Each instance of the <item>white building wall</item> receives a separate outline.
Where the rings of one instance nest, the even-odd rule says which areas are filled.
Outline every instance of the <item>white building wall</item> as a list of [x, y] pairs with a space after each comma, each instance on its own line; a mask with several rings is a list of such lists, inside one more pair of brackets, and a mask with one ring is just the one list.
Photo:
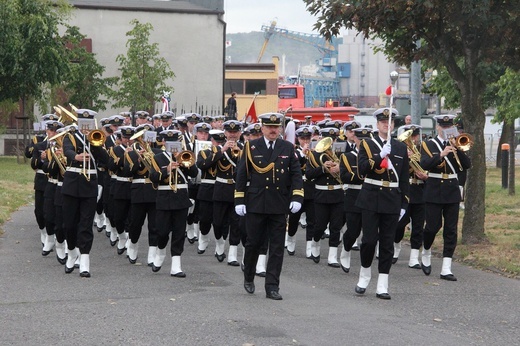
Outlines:
[[[166, 59], [176, 76], [173, 81], [166, 82], [175, 89], [171, 96], [171, 108], [177, 107], [178, 115], [183, 107], [185, 111], [197, 111], [196, 106], [213, 107], [215, 110], [222, 107], [224, 70], [223, 72], [224, 26], [216, 14], [168, 13], [137, 11], [123, 11], [100, 9], [75, 9], [71, 20], [71, 24], [78, 26], [83, 34], [92, 40], [92, 49], [99, 63], [106, 67], [104, 77], [120, 76], [116, 59], [117, 55], [126, 53], [127, 32], [132, 29], [131, 20], [136, 19], [143, 23], [148, 22], [152, 24], [154, 29], [150, 36], [150, 43], [158, 42], [160, 55]], [[128, 109], [114, 109], [109, 106], [103, 115], [112, 115]], [[156, 107], [160, 109], [159, 102]]]

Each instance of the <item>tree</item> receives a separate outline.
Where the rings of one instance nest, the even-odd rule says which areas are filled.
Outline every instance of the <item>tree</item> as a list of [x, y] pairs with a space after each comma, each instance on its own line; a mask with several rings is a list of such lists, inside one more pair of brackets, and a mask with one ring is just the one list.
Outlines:
[[66, 1], [36, 0], [4, 0], [0, 6], [2, 22], [0, 26], [1, 51], [0, 56], [0, 101], [8, 100], [15, 101], [22, 100], [22, 113], [25, 117], [27, 100], [41, 96], [45, 83], [56, 84], [61, 82], [61, 77], [68, 72], [68, 63], [63, 45], [58, 32], [59, 25], [64, 25], [70, 10], [70, 6]]
[[67, 58], [70, 63], [69, 73], [65, 76], [63, 86], [64, 91], [69, 97], [68, 102], [82, 108], [91, 108], [97, 110], [105, 110], [108, 101], [106, 97], [112, 94], [111, 86], [116, 83], [117, 77], [107, 78], [102, 78], [105, 67], [98, 63], [93, 53], [89, 53], [81, 44], [85, 36], [79, 32], [79, 27], [72, 26], [68, 28], [63, 38], [64, 43], [67, 45]]
[[517, 70], [520, 66], [520, 35], [516, 32], [520, 24], [520, 7], [516, 2], [469, 0], [450, 1], [436, 0], [383, 0], [379, 1], [363, 0], [344, 1], [336, 0], [304, 0], [310, 13], [319, 16], [315, 28], [327, 38], [339, 34], [342, 28], [354, 28], [367, 37], [380, 37], [384, 42], [384, 52], [398, 63], [409, 66], [412, 61], [425, 61], [431, 66], [444, 66], [461, 93], [461, 107], [465, 130], [474, 135], [475, 145], [471, 151], [472, 167], [468, 172], [466, 208], [462, 228], [462, 241], [466, 243], [477, 243], [486, 240], [484, 230], [485, 208], [485, 184], [486, 168], [484, 134], [485, 116], [482, 102], [486, 85], [494, 82], [487, 73], [483, 73], [491, 63], [508, 67]]
[[125, 35], [132, 37], [128, 40], [126, 45], [128, 49], [127, 54], [121, 54], [117, 56], [116, 60], [120, 65], [121, 77], [119, 82], [118, 89], [115, 93], [114, 98], [116, 100], [115, 107], [128, 107], [134, 110], [146, 110], [153, 113], [155, 103], [164, 90], [172, 90], [172, 88], [167, 87], [165, 83], [166, 79], [173, 79], [175, 76], [166, 60], [159, 55], [158, 43], [149, 43], [150, 31], [154, 29], [150, 23], [143, 24], [135, 19], [130, 22], [134, 27]]

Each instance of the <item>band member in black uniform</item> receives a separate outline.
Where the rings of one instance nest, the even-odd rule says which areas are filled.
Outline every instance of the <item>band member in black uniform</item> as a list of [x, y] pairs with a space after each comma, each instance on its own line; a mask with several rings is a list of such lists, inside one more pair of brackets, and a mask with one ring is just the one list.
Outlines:
[[[183, 141], [184, 139], [186, 149], [195, 152], [195, 144], [196, 140], [206, 141], [210, 128], [210, 124], [201, 124], [202, 117], [196, 113], [189, 114], [187, 125], [183, 134]], [[199, 205], [197, 199], [198, 188], [200, 184], [197, 182], [197, 178], [189, 179], [189, 196], [192, 201], [193, 205], [188, 211], [187, 228], [187, 241], [191, 244], [198, 240], [199, 232], [199, 218], [198, 214], [199, 210]]]
[[196, 158], [193, 158], [193, 163], [183, 162], [182, 154], [175, 155], [170, 148], [168, 142], [178, 142], [182, 132], [175, 130], [167, 130], [160, 133], [165, 142], [165, 146], [166, 150], [155, 155], [152, 163], [153, 169], [150, 175], [151, 181], [158, 186], [156, 205], [156, 224], [158, 232], [158, 247], [155, 258], [152, 265], [152, 271], [157, 272], [161, 269], [166, 255], [166, 247], [168, 243], [170, 232], [172, 237], [170, 250], [172, 261], [170, 275], [176, 277], [184, 277], [187, 275], [182, 271], [181, 264], [181, 255], [184, 249], [184, 245], [186, 225], [188, 210], [192, 204], [188, 195], [188, 177], [195, 177], [197, 174], [197, 167], [193, 164]]
[[[393, 256], [395, 234], [398, 221], [404, 215], [409, 199], [409, 176], [408, 172], [409, 164], [407, 149], [405, 144], [389, 137], [393, 127], [393, 120], [397, 114], [396, 109], [382, 108], [374, 112], [377, 122], [378, 133], [372, 140], [362, 140], [358, 157], [358, 167], [360, 175], [364, 175], [365, 179], [355, 205], [362, 210], [362, 217], [363, 237], [360, 251], [361, 259], [361, 267], [358, 282], [355, 289], [356, 293], [364, 294], [371, 278], [371, 267], [377, 242], [379, 241], [379, 258], [378, 269], [379, 273], [376, 296], [382, 299], [391, 299], [388, 289], [388, 278]], [[391, 115], [392, 123], [388, 123]]]
[[[96, 209], [96, 213], [94, 219], [94, 223], [99, 233], [106, 229], [106, 216], [104, 212], [104, 195], [108, 193], [104, 190], [104, 186], [105, 182], [109, 177], [108, 170], [102, 163], [98, 163], [97, 167], [98, 173], [98, 197]], [[107, 139], [111, 134], [107, 130], [109, 126], [109, 122], [108, 118], [101, 118], [100, 121], [101, 129], [104, 133]]]
[[247, 238], [245, 247], [244, 264], [244, 287], [247, 292], [252, 294], [255, 290], [254, 281], [256, 265], [261, 247], [265, 245], [265, 238], [269, 241], [269, 255], [265, 280], [266, 298], [280, 301], [282, 297], [279, 292], [280, 274], [282, 269], [286, 228], [286, 216], [289, 211], [295, 213], [299, 211], [303, 202], [303, 184], [300, 164], [295, 154], [294, 144], [279, 138], [281, 130], [282, 115], [277, 113], [267, 113], [259, 116], [262, 126], [263, 137], [246, 143], [238, 168], [235, 195], [235, 210], [238, 215], [246, 217]]
[[412, 124], [402, 126], [402, 131], [408, 131], [407, 139], [402, 140], [408, 147], [408, 153], [410, 164], [410, 199], [406, 213], [399, 222], [396, 231], [396, 237], [394, 241], [394, 253], [392, 263], [396, 263], [401, 249], [401, 244], [404, 234], [406, 225], [411, 222], [411, 238], [410, 236], [411, 249], [409, 263], [409, 267], [415, 269], [422, 269], [418, 259], [423, 240], [424, 218], [425, 213], [423, 193], [424, 181], [428, 178], [427, 174], [420, 165], [420, 149], [421, 127], [422, 126]]
[[[68, 166], [65, 174], [62, 188], [63, 200], [63, 225], [67, 240], [68, 258], [65, 267], [65, 273], [71, 273], [74, 269], [74, 264], [77, 258], [80, 257], [80, 277], [90, 277], [90, 261], [89, 254], [92, 246], [93, 236], [92, 226], [96, 207], [96, 201], [98, 192], [97, 181], [96, 160], [106, 163], [108, 162], [108, 155], [101, 145], [92, 145], [84, 133], [77, 131], [64, 137], [63, 144], [63, 152], [67, 158]], [[96, 112], [86, 109], [79, 109], [75, 111], [79, 118], [95, 120]]]
[[145, 220], [147, 217], [148, 235], [148, 251], [147, 264], [151, 266], [156, 254], [158, 242], [158, 236], [156, 224], [156, 204], [157, 192], [149, 177], [152, 166], [152, 159], [155, 154], [161, 152], [161, 150], [152, 148], [153, 143], [146, 140], [146, 135], [148, 131], [156, 133], [154, 127], [148, 123], [135, 128], [135, 136], [142, 132], [140, 136], [135, 139], [136, 143], [131, 146], [133, 150], [125, 152], [125, 171], [132, 172], [131, 195], [131, 203], [130, 212], [131, 218], [129, 230], [129, 239], [127, 252], [127, 256], [131, 264], [135, 264], [138, 257], [138, 243]]
[[305, 122], [301, 125], [304, 126], [308, 126], [313, 125], [312, 119], [312, 115], [307, 115], [303, 118], [305, 118]]
[[[315, 228], [311, 245], [311, 255], [314, 262], [318, 264], [320, 260], [321, 244], [321, 240], [328, 224], [330, 229], [329, 245], [328, 266], [335, 268], [340, 268], [337, 258], [338, 246], [340, 242], [340, 231], [344, 224], [344, 196], [343, 185], [340, 178], [339, 160], [333, 151], [332, 144], [325, 152], [312, 151], [310, 152], [305, 174], [308, 179], [313, 181], [315, 185], [314, 202], [315, 214], [317, 214]], [[339, 130], [334, 127], [322, 129], [321, 133], [323, 138], [331, 138], [335, 140], [339, 134]]]
[[121, 134], [121, 144], [113, 147], [110, 152], [110, 158], [108, 166], [110, 170], [116, 175], [116, 179], [112, 184], [114, 211], [114, 220], [119, 239], [117, 245], [117, 253], [120, 255], [124, 253], [126, 249], [126, 243], [128, 239], [128, 229], [127, 224], [130, 216], [131, 200], [132, 176], [129, 166], [125, 166], [126, 153], [132, 150], [131, 146], [133, 142], [130, 138], [135, 134], [134, 128], [130, 126], [121, 126], [119, 130]]
[[236, 168], [242, 149], [242, 145], [238, 143], [241, 133], [241, 123], [236, 120], [227, 120], [223, 125], [226, 141], [224, 145], [220, 147], [214, 158], [217, 163], [216, 182], [215, 181], [213, 200], [213, 224], [216, 241], [216, 247], [215, 256], [220, 263], [226, 258], [225, 251], [225, 240], [229, 237], [229, 249], [228, 264], [232, 266], [240, 266], [237, 257], [237, 252], [241, 237], [238, 225], [239, 219], [234, 209], [234, 201], [233, 196], [235, 185]]
[[422, 143], [423, 150], [421, 158], [421, 166], [429, 172], [424, 188], [425, 214], [424, 243], [422, 257], [422, 271], [428, 276], [431, 272], [431, 247], [437, 233], [444, 223], [443, 236], [444, 244], [442, 269], [439, 278], [450, 281], [457, 281], [451, 270], [452, 257], [457, 243], [457, 226], [459, 214], [459, 203], [461, 199], [458, 177], [458, 173], [471, 168], [471, 161], [464, 151], [458, 149], [454, 144], [455, 140], [446, 137], [450, 130], [456, 130], [453, 126], [454, 115], [440, 115], [435, 117], [437, 124], [437, 137]]
[[[352, 133], [347, 135], [348, 141], [354, 141], [355, 147], [350, 147], [350, 150], [340, 156], [340, 175], [345, 189], [344, 208], [347, 229], [343, 235], [343, 245], [340, 257], [340, 264], [343, 271], [347, 273], [350, 271], [351, 249], [360, 235], [362, 227], [362, 210], [355, 205], [364, 180], [364, 176], [360, 175], [358, 164], [358, 153], [360, 141], [364, 139], [368, 140], [371, 139], [371, 129], [363, 128], [359, 127], [357, 122], [352, 122], [350, 129], [346, 130]], [[349, 147], [347, 144], [347, 151]]]
[[[304, 126], [296, 130], [296, 135], [299, 145], [296, 149], [295, 152], [299, 160], [302, 171], [304, 198], [302, 207], [297, 213], [289, 214], [286, 248], [289, 255], [294, 255], [296, 244], [295, 235], [297, 231], [301, 214], [305, 211], [307, 224], [305, 229], [306, 233], [306, 241], [310, 252], [315, 227], [315, 210], [314, 205], [315, 183], [306, 177], [305, 173], [308, 162], [307, 158], [310, 152], [310, 145], [312, 133], [312, 129]], [[306, 257], [312, 256], [309, 252]]]
[[201, 172], [201, 183], [198, 190], [197, 199], [199, 206], [199, 219], [200, 235], [197, 253], [202, 255], [205, 251], [209, 243], [209, 233], [211, 229], [213, 217], [213, 198], [216, 173], [217, 169], [216, 168], [217, 162], [215, 158], [219, 150], [219, 146], [223, 146], [226, 140], [224, 131], [211, 129], [209, 132], [209, 138], [212, 144], [211, 148], [206, 149], [199, 151], [196, 164]]
[[[44, 194], [47, 183], [47, 176], [42, 169], [42, 164], [41, 155], [46, 149], [47, 145], [44, 140], [47, 136], [39, 135], [35, 135], [32, 139], [31, 144], [26, 148], [25, 153], [26, 157], [31, 158], [31, 167], [35, 172], [34, 184], [35, 198], [35, 205], [34, 212], [38, 226], [40, 230], [40, 238], [43, 248], [46, 238], [45, 222], [44, 203]], [[42, 117], [42, 122], [51, 121], [58, 121], [58, 116], [51, 114], [47, 114]]]
[[40, 154], [38, 166], [46, 173], [48, 177], [44, 193], [43, 209], [45, 216], [45, 225], [46, 235], [42, 251], [42, 256], [46, 256], [53, 250], [55, 243], [55, 233], [56, 223], [54, 201], [55, 193], [58, 180], [57, 172], [50, 172], [49, 165], [49, 161], [51, 158], [51, 150], [54, 150], [55, 143], [50, 141], [49, 139], [55, 136], [58, 129], [63, 127], [62, 123], [54, 120], [46, 122], [46, 128], [47, 139], [41, 143], [47, 148]]
[[159, 136], [161, 132], [167, 130], [171, 129], [175, 129], [175, 127], [172, 123], [174, 114], [170, 111], [166, 111], [160, 115], [161, 125], [157, 127], [156, 125], [155, 129]]

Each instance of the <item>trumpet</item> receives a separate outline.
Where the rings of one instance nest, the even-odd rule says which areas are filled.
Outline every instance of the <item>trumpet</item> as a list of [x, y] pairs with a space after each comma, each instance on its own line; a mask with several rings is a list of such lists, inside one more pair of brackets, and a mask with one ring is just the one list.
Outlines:
[[316, 144], [315, 151], [322, 154], [319, 157], [319, 162], [325, 171], [328, 173], [341, 184], [344, 184], [341, 180], [340, 173], [336, 172], [334, 173], [330, 171], [330, 168], [325, 165], [325, 161], [332, 161], [339, 165], [339, 159], [336, 155], [332, 149], [333, 141], [332, 137], [325, 137]]
[[420, 166], [420, 161], [421, 155], [416, 146], [413, 142], [412, 138], [413, 130], [412, 129], [405, 131], [399, 135], [397, 139], [402, 142], [406, 144], [407, 148], [413, 153], [409, 156], [410, 165], [415, 172], [424, 173], [424, 174], [428, 173]]
[[457, 150], [463, 151], [464, 152], [469, 150], [472, 146], [474, 142], [473, 138], [470, 134], [464, 133], [454, 137], [449, 137], [449, 141], [452, 146], [456, 148], [456, 150], [453, 152], [455, 160], [456, 160], [460, 170], [462, 171], [463, 169], [459, 157], [457, 153]]

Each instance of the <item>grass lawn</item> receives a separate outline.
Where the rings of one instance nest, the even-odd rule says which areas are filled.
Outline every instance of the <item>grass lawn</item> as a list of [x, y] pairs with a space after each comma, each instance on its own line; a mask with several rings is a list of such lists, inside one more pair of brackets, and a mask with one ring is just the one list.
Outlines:
[[[520, 190], [513, 196], [509, 196], [508, 191], [501, 188], [501, 170], [494, 168], [488, 168], [486, 190], [486, 210], [485, 231], [489, 241], [485, 244], [473, 245], [464, 245], [459, 243], [455, 252], [455, 259], [481, 269], [493, 271], [511, 277], [520, 278]], [[9, 219], [10, 215], [20, 207], [32, 202], [34, 197], [33, 188], [34, 173], [28, 162], [24, 164], [18, 164], [15, 157], [0, 157], [0, 235], [2, 231], [2, 224]], [[435, 252], [442, 253], [442, 232], [439, 232], [433, 248]], [[459, 232], [460, 234], [462, 221], [464, 211], [460, 211]], [[516, 180], [520, 183], [520, 170], [517, 166]], [[404, 238], [409, 240], [409, 234]], [[459, 233], [459, 241], [461, 237]]]

